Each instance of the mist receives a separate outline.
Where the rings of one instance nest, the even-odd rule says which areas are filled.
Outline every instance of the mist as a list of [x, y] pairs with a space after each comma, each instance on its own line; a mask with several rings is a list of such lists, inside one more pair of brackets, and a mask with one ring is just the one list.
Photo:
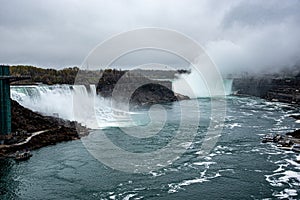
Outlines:
[[[117, 0], [113, 1], [95, 0], [81, 1], [77, 0], [47, 1], [30, 0], [26, 1], [16, 0], [9, 1], [1, 0], [0, 13], [0, 63], [7, 64], [29, 64], [44, 67], [61, 68], [75, 65], [80, 66], [87, 55], [96, 45], [115, 34], [133, 29], [145, 27], [156, 27], [172, 29], [180, 32], [192, 38], [202, 46], [215, 64], [223, 74], [247, 72], [257, 73], [264, 72], [274, 73], [286, 68], [297, 68], [300, 64], [300, 1], [294, 0], [282, 1], [278, 0], [268, 1], [248, 1], [244, 0], [230, 1], [204, 0], [205, 1], [189, 0], [184, 1], [178, 0], [131, 0], [127, 1]], [[180, 66], [179, 61], [160, 55], [154, 58], [154, 62]], [[135, 64], [135, 57], [128, 57], [126, 65]], [[145, 62], [151, 62], [151, 59], [145, 59]], [[140, 59], [138, 64], [144, 63]]]

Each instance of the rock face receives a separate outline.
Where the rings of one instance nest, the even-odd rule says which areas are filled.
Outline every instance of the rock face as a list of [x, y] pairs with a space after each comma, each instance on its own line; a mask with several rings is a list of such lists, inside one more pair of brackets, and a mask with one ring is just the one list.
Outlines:
[[131, 97], [130, 102], [130, 104], [135, 104], [141, 106], [145, 105], [149, 105], [163, 103], [176, 101], [178, 100], [173, 91], [168, 88], [165, 86], [159, 84], [155, 84], [151, 83], [142, 86], [135, 90]]
[[117, 101], [122, 102], [129, 102], [133, 106], [142, 106], [176, 101], [181, 100], [189, 99], [189, 97], [179, 94], [175, 94], [172, 90], [172, 81], [164, 81], [152, 80], [140, 74], [142, 73], [113, 70], [111, 71], [105, 71], [102, 76], [97, 85], [97, 94], [98, 94], [104, 97], [108, 97], [112, 98]]
[[234, 79], [233, 84], [233, 91], [240, 95], [246, 95], [255, 96], [267, 99], [267, 100], [283, 102], [287, 103], [300, 104], [300, 75], [296, 75], [298, 76], [287, 78], [276, 78], [271, 76], [267, 77], [247, 77]]
[[[87, 129], [81, 126], [75, 122], [68, 121], [56, 118], [43, 116], [19, 105], [16, 101], [12, 100], [11, 102], [12, 108], [12, 133], [9, 139], [5, 141], [4, 145], [0, 146], [0, 157], [11, 154], [18, 150], [29, 149], [35, 149], [46, 146], [55, 144], [59, 142], [68, 141], [81, 138], [80, 136], [87, 133]], [[32, 137], [27, 143], [21, 144], [23, 142], [35, 132], [38, 131], [46, 131], [38, 135]], [[22, 145], [14, 145], [18, 143]]]
[[13, 100], [11, 100], [11, 104], [12, 124], [12, 132], [17, 132], [26, 131], [30, 133], [33, 132], [49, 129], [51, 129], [58, 126], [58, 120], [52, 117], [47, 117], [40, 114], [34, 112], [22, 106], [17, 102]]
[[262, 97], [262, 98], [266, 97], [268, 91], [272, 89], [273, 87], [271, 79], [259, 78], [250, 77], [246, 77], [244, 78], [237, 78], [233, 80], [232, 90], [236, 92], [237, 94], [254, 96], [258, 97]]
[[77, 137], [79, 136], [77, 130], [83, 128], [81, 125], [76, 122], [72, 121], [65, 120], [49, 116], [44, 116], [38, 113], [32, 111], [22, 106], [17, 102], [13, 100], [11, 100], [12, 110], [12, 132], [18, 132], [25, 131], [30, 133], [43, 130], [47, 130], [62, 129], [67, 130], [66, 133], [68, 133], [73, 136]]

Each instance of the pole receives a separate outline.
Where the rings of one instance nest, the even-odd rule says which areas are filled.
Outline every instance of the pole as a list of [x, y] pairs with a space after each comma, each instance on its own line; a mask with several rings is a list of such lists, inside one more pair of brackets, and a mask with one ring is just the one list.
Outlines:
[[[0, 134], [1, 136], [10, 134], [11, 132], [11, 111], [10, 92], [10, 80], [8, 79], [0, 79]], [[4, 65], [0, 66], [0, 77], [3, 76], [8, 76], [10, 75], [9, 66], [2, 66]]]

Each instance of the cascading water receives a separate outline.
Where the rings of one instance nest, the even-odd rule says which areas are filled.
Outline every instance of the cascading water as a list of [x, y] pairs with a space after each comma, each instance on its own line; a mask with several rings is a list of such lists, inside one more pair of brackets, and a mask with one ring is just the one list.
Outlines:
[[[179, 77], [173, 81], [173, 91], [177, 93], [189, 96], [191, 98], [196, 98], [211, 97], [209, 89], [208, 89], [204, 79], [198, 73], [193, 70], [192, 70], [190, 74], [183, 74]], [[223, 83], [224, 89], [225, 95], [228, 95], [232, 94], [232, 86], [233, 80], [231, 79], [223, 79]], [[220, 93], [220, 95], [224, 95], [224, 94]]]
[[38, 86], [11, 86], [11, 98], [19, 102], [23, 106], [37, 112], [48, 115], [53, 116], [57, 116], [57, 115], [61, 118], [65, 119], [74, 120], [72, 110], [73, 103], [72, 96], [72, 87], [67, 85], [48, 86], [40, 85]]
[[41, 85], [35, 85], [33, 86], [11, 86], [11, 98], [19, 102], [22, 106], [45, 115], [59, 117], [64, 119], [77, 121], [91, 128], [102, 128], [112, 126], [132, 126], [132, 121], [130, 116], [136, 113], [130, 113], [118, 110], [113, 110], [110, 105], [110, 100], [96, 95], [96, 89], [95, 85], [91, 85], [89, 89], [82, 85], [57, 85], [53, 86]]
[[234, 79], [223, 79], [224, 86], [225, 90], [225, 95], [229, 95], [233, 94], [232, 90], [233, 80]]
[[[44, 85], [30, 85], [26, 86], [11, 86], [11, 98], [19, 102], [23, 106], [37, 112], [41, 113], [45, 115], [59, 117], [64, 119], [77, 121], [91, 128], [118, 127], [126, 127], [130, 126], [143, 125], [144, 122], [133, 121], [133, 118], [138, 119], [137, 115], [145, 115], [145, 113], [139, 113], [117, 110], [113, 108], [110, 100], [101, 97], [96, 94], [96, 89], [95, 85], [91, 85], [88, 90], [86, 86], [80, 85], [56, 85], [52, 86]], [[173, 82], [173, 90], [178, 93], [186, 95], [192, 98], [206, 97], [210, 97], [209, 92], [206, 87], [205, 82], [196, 74], [192, 72], [191, 74], [184, 74]], [[224, 80], [224, 86], [226, 95], [232, 94], [231, 93], [232, 80]], [[188, 90], [186, 86], [190, 87]]]

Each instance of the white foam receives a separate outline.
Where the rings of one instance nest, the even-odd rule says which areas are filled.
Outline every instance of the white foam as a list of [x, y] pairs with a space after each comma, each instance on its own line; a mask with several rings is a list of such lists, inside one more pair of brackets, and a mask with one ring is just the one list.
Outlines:
[[[293, 160], [286, 159], [286, 161], [292, 165], [299, 167], [300, 165], [300, 163], [298, 163]], [[297, 159], [299, 159], [298, 157]]]
[[266, 179], [270, 184], [270, 185], [279, 187], [286, 183], [287, 183], [292, 179], [298, 180], [297, 181], [298, 183], [293, 182], [292, 184], [297, 185], [299, 185], [300, 179], [300, 172], [297, 172], [289, 170], [281, 173], [277, 173], [270, 175], [265, 175]]
[[196, 177], [196, 178], [188, 180], [184, 180], [180, 183], [177, 184], [173, 183], [167, 185], [171, 188], [168, 191], [168, 193], [173, 193], [178, 192], [181, 188], [182, 190], [182, 186], [188, 186], [192, 184], [201, 183], [209, 181], [211, 179], [215, 179], [213, 178], [220, 177], [221, 175], [218, 171], [214, 176], [206, 177], [205, 178], [205, 174], [207, 170], [205, 170], [201, 173], [200, 177]]
[[197, 162], [193, 163], [194, 165], [201, 166], [203, 165], [207, 168], [209, 168], [209, 165], [216, 164], [216, 162]]
[[133, 197], [137, 195], [138, 194], [130, 194], [126, 195], [123, 199], [124, 200], [128, 200]]
[[278, 169], [274, 170], [273, 172], [277, 173], [278, 172], [284, 171], [284, 168], [282, 167], [286, 167], [289, 165], [284, 164], [280, 164]]
[[211, 179], [222, 176], [219, 173], [218, 171], [216, 175], [215, 173], [215, 176], [209, 177], [204, 177], [205, 172], [203, 175], [202, 173], [200, 178], [197, 178], [189, 180], [185, 180], [181, 183], [177, 185], [181, 186], [186, 186], [197, 183], [202, 183], [208, 181], [210, 180], [208, 179]]
[[241, 124], [237, 123], [232, 123], [234, 124], [226, 124], [225, 127], [229, 127], [227, 128], [232, 129], [236, 127], [241, 127]]
[[247, 112], [239, 112], [242, 114], [246, 116], [252, 116], [254, 114]]
[[183, 142], [185, 143], [181, 143], [180, 146], [186, 149], [190, 147], [193, 143], [191, 142]]
[[274, 196], [279, 198], [280, 199], [289, 199], [289, 197], [297, 196], [298, 194], [297, 195], [297, 190], [293, 189], [284, 189], [284, 191], [279, 192], [281, 193], [273, 194]]
[[186, 180], [179, 184], [179, 186], [186, 186], [197, 183], [201, 183], [209, 180], [206, 179], [208, 178], [195, 178], [197, 179], [187, 180]]
[[156, 177], [164, 175], [165, 173], [158, 172], [152, 171], [151, 171], [148, 173], [154, 177]]

